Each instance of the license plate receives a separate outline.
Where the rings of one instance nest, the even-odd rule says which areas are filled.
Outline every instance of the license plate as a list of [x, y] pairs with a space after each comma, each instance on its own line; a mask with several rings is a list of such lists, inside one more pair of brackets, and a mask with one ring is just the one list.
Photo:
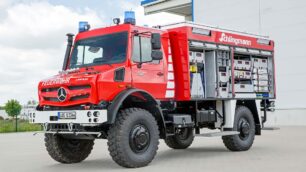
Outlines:
[[58, 112], [58, 119], [76, 119], [76, 112], [72, 112], [74, 111], [70, 112]]

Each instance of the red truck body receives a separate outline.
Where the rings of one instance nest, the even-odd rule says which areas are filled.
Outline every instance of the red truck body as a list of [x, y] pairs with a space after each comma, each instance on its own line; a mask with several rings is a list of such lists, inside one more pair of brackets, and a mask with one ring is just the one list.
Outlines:
[[[159, 100], [167, 100], [186, 101], [191, 100], [190, 91], [190, 80], [188, 54], [189, 50], [188, 41], [190, 40], [235, 47], [243, 47], [258, 50], [264, 50], [274, 52], [274, 42], [270, 41], [268, 45], [258, 43], [259, 38], [248, 36], [242, 33], [240, 35], [222, 31], [211, 29], [208, 36], [192, 33], [192, 26], [184, 26], [163, 30], [144, 27], [140, 27], [128, 24], [113, 26], [80, 33], [76, 36], [75, 41], [104, 35], [119, 32], [128, 32], [129, 36], [127, 49], [127, 53], [126, 61], [120, 64], [93, 66], [89, 72], [85, 67], [65, 74], [59, 74], [51, 78], [42, 81], [39, 85], [39, 100], [41, 106], [47, 105], [54, 106], [70, 106], [89, 103], [98, 104], [101, 100], [110, 101], [122, 91], [128, 88], [136, 88], [144, 90], [148, 92]], [[145, 63], [139, 69], [136, 63], [131, 60], [132, 52], [132, 39], [133, 31], [144, 32], [162, 33], [162, 50], [164, 57], [159, 64]], [[61, 87], [67, 88], [69, 97], [66, 102], [57, 101], [57, 89]], [[121, 82], [114, 82], [114, 71], [120, 67], [125, 68], [125, 79]], [[70, 90], [69, 86], [75, 88]], [[78, 99], [73, 100], [74, 96]]]

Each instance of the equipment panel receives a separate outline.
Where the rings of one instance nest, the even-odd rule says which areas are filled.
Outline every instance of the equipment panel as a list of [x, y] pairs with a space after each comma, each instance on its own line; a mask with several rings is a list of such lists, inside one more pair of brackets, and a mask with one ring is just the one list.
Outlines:
[[257, 98], [274, 98], [274, 68], [272, 55], [269, 56], [258, 53], [256, 56], [252, 51], [247, 50], [243, 52], [233, 52], [229, 49], [225, 50], [217, 47], [217, 45], [213, 47], [206, 47], [206, 43], [202, 43], [203, 47], [195, 47], [190, 41], [189, 53], [189, 57], [191, 89], [191, 99], [199, 99], [205, 98], [209, 99], [214, 98], [235, 98], [235, 94], [239, 94], [239, 97], [243, 97], [250, 98], [250, 97]]

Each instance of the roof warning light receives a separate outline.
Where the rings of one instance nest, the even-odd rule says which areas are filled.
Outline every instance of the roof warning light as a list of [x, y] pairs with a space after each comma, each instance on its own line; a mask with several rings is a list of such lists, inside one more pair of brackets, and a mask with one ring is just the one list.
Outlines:
[[90, 29], [90, 26], [88, 22], [84, 21], [80, 21], [79, 24], [79, 33], [87, 31]]
[[130, 24], [135, 25], [136, 24], [135, 13], [134, 11], [125, 11], [124, 23], [126, 24]]

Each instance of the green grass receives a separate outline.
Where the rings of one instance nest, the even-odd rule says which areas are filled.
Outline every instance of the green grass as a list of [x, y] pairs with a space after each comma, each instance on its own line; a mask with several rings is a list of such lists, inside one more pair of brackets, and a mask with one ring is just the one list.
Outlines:
[[[42, 125], [34, 124], [30, 124], [28, 121], [24, 120], [18, 120], [18, 126], [17, 124], [18, 130], [18, 132], [36, 131], [40, 131], [42, 129], [41, 126]], [[13, 119], [9, 120], [0, 120], [0, 133], [4, 133], [15, 132], [16, 129], [15, 120], [11, 120]]]

